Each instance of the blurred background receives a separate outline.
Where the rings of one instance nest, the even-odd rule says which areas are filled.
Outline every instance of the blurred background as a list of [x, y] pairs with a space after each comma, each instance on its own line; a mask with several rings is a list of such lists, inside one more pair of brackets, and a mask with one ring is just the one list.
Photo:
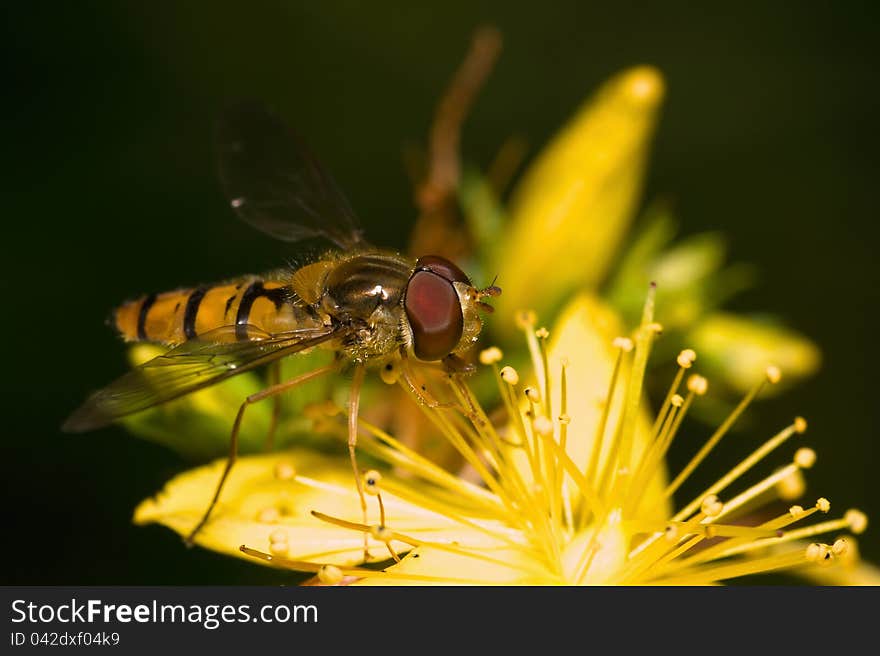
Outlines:
[[[760, 283], [731, 304], [733, 310], [774, 312], [817, 342], [825, 353], [822, 370], [800, 386], [754, 407], [755, 425], [779, 427], [800, 413], [809, 419], [808, 443], [819, 452], [806, 497], [828, 495], [837, 511], [856, 506], [880, 521], [876, 401], [878, 276], [876, 272], [878, 109], [875, 4], [852, 2], [796, 4], [749, 2], [703, 9], [690, 3], [581, 2], [572, 0], [519, 6], [512, 2], [374, 3], [7, 3], [3, 9], [4, 122], [3, 358], [6, 362], [0, 466], [3, 483], [3, 584], [132, 584], [265, 583], [292, 580], [281, 573], [183, 546], [178, 536], [159, 526], [133, 527], [129, 519], [135, 505], [189, 465], [174, 453], [115, 428], [73, 437], [59, 432], [59, 424], [90, 392], [125, 371], [124, 348], [104, 321], [117, 302], [139, 295], [283, 265], [290, 251], [234, 219], [218, 188], [211, 135], [213, 123], [223, 103], [242, 96], [263, 99], [303, 133], [346, 190], [374, 242], [401, 249], [416, 212], [402, 154], [413, 144], [424, 144], [434, 108], [479, 24], [491, 22], [503, 32], [504, 51], [466, 122], [462, 146], [464, 160], [486, 167], [509, 136], [523, 137], [533, 155], [602, 81], [629, 65], [648, 63], [660, 68], [669, 86], [648, 172], [644, 203], [661, 196], [673, 200], [684, 236], [712, 229], [726, 232], [732, 259], [757, 264]], [[878, 530], [871, 526], [859, 541], [864, 556], [880, 564]]]

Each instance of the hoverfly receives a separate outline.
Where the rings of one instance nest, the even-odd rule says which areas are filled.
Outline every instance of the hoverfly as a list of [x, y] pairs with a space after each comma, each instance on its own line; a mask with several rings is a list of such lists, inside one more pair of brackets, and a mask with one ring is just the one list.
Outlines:
[[147, 295], [117, 307], [111, 319], [126, 342], [145, 341], [166, 345], [170, 350], [137, 367], [89, 397], [63, 424], [64, 431], [80, 432], [103, 427], [119, 419], [316, 347], [334, 350], [335, 362], [286, 381], [278, 381], [243, 400], [231, 430], [228, 459], [208, 508], [187, 539], [189, 544], [208, 520], [236, 458], [238, 434], [247, 406], [280, 394], [317, 377], [349, 367], [354, 369], [348, 404], [348, 448], [363, 511], [367, 509], [355, 455], [360, 390], [367, 367], [398, 367], [402, 378], [423, 402], [430, 402], [413, 382], [412, 368], [419, 363], [442, 363], [450, 372], [462, 369], [461, 353], [475, 342], [483, 326], [480, 314], [493, 308], [482, 300], [500, 294], [498, 286], [476, 289], [462, 269], [441, 256], [410, 257], [376, 248], [365, 241], [356, 216], [336, 183], [300, 140], [276, 116], [257, 104], [240, 104], [225, 113], [218, 124], [217, 141], [221, 185], [232, 209], [242, 221], [286, 243], [323, 237], [335, 247], [306, 264], [264, 276], [248, 276], [222, 283]]

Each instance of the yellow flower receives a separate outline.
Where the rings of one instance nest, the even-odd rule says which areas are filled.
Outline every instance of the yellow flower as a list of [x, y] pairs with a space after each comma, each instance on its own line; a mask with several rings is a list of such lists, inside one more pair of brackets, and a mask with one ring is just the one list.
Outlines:
[[[313, 405], [304, 425], [304, 402], [315, 398], [300, 398], [280, 434], [315, 437], [319, 426], [327, 433], [323, 446], [239, 458], [210, 521], [195, 541], [201, 546], [248, 560], [313, 574], [324, 584], [709, 584], [787, 568], [824, 583], [872, 582], [877, 573], [858, 561], [854, 535], [866, 529], [866, 516], [855, 509], [816, 521], [831, 510], [825, 497], [790, 505], [804, 493], [803, 471], [815, 464], [816, 454], [808, 447], [790, 448], [807, 427], [799, 417], [760, 444], [713, 484], [694, 481], [705, 461], [757, 395], [779, 387], [779, 363], [792, 380], [818, 368], [819, 351], [808, 339], [783, 328], [720, 312], [726, 298], [750, 284], [751, 269], [723, 266], [724, 241], [717, 235], [698, 235], [670, 247], [673, 231], [668, 213], [654, 205], [635, 239], [621, 252], [624, 237], [637, 213], [648, 148], [664, 93], [661, 73], [650, 67], [633, 68], [613, 78], [574, 117], [524, 175], [507, 209], [481, 175], [467, 171], [462, 180], [461, 199], [476, 245], [476, 275], [497, 276], [504, 289], [491, 329], [509, 355], [491, 347], [482, 353], [482, 372], [465, 383], [461, 378], [428, 379], [432, 392], [455, 408], [420, 406], [436, 436], [421, 426], [422, 438], [417, 452], [362, 416], [358, 454], [366, 468], [362, 483], [373, 499], [366, 524], [343, 446], [346, 420], [331, 402]], [[135, 522], [159, 522], [186, 536], [202, 516], [221, 472], [224, 460], [175, 477], [158, 496], [144, 501], [135, 512]], [[191, 433], [216, 449], [227, 432], [214, 423], [224, 413], [216, 407], [208, 413], [214, 423], [179, 426], [205, 405], [222, 406], [229, 389], [207, 390], [163, 414], [143, 415], [153, 422], [132, 427], [172, 444]], [[718, 422], [684, 467], [667, 476], [666, 455], [684, 439], [696, 437], [687, 418], [708, 402], [706, 378], [693, 372], [698, 352], [701, 373], [711, 373], [716, 409], [719, 387], [743, 390], [744, 399]], [[646, 397], [649, 365], [676, 361], [679, 369], [655, 415]], [[557, 317], [550, 332], [536, 323], [531, 313], [510, 321], [520, 307], [535, 307], [540, 317]], [[372, 388], [365, 391], [396, 412], [399, 397]], [[660, 283], [660, 294], [643, 303], [648, 280]], [[490, 399], [498, 402], [506, 419], [498, 419], [497, 408], [491, 414], [482, 405]], [[664, 320], [664, 339], [658, 340], [654, 303]], [[257, 417], [251, 431], [257, 445], [265, 418]], [[431, 439], [438, 437], [458, 456], [450, 459]], [[628, 337], [623, 326], [639, 327]]]
[[[700, 340], [718, 386], [739, 393], [747, 391], [755, 372], [736, 357], [744, 352], [757, 361], [775, 360], [786, 365], [788, 383], [813, 374], [820, 365], [819, 350], [808, 338], [770, 322], [715, 313], [724, 302], [753, 283], [753, 268], [742, 265], [724, 266], [725, 249], [723, 236], [713, 233], [696, 235], [674, 244], [675, 224], [667, 207], [657, 202], [646, 209], [634, 235], [627, 236], [638, 214], [647, 159], [666, 88], [661, 72], [651, 66], [639, 66], [622, 71], [603, 84], [537, 156], [511, 194], [510, 202], [503, 205], [489, 181], [470, 169], [462, 181], [461, 200], [471, 233], [475, 236], [477, 265], [490, 277], [497, 275], [504, 292], [496, 304], [502, 317], [528, 306], [543, 316], [552, 316], [575, 295], [586, 292], [600, 295], [630, 323], [637, 323], [646, 284], [656, 281], [664, 294], [657, 301], [668, 331], [667, 356], [674, 357], [674, 351]], [[489, 327], [504, 346], [515, 347], [511, 322], [500, 322]]]
[[[867, 519], [857, 509], [811, 525], [807, 518], [831, 510], [824, 497], [802, 505], [789, 505], [790, 494], [802, 491], [798, 476], [815, 463], [816, 453], [805, 445], [790, 450], [787, 464], [776, 469], [764, 463], [806, 432], [806, 421], [799, 418], [770, 437], [714, 483], [679, 501], [690, 477], [764, 387], [777, 383], [781, 372], [770, 365], [730, 416], [708, 437], [687, 465], [668, 480], [664, 470], [665, 456], [690, 408], [707, 392], [707, 380], [693, 372], [698, 355], [689, 349], [677, 355], [677, 373], [656, 416], [647, 412], [643, 386], [648, 357], [662, 326], [654, 322], [652, 289], [637, 330], [629, 337], [612, 337], [621, 329], [614, 314], [595, 297], [583, 296], [569, 306], [551, 331], [536, 325], [532, 314], [522, 314], [517, 322], [527, 339], [532, 371], [503, 366], [499, 349], [486, 349], [480, 359], [492, 371], [508, 417], [494, 424], [462, 378], [447, 379], [446, 390], [457, 409], [421, 406], [436, 427], [467, 463], [463, 471], [449, 471], [363, 420], [359, 451], [374, 467], [364, 474], [364, 486], [373, 499], [369, 524], [362, 523], [357, 493], [345, 456], [300, 449], [277, 454], [245, 457], [238, 462], [210, 522], [195, 539], [200, 546], [280, 567], [315, 573], [324, 583], [399, 584], [664, 584], [710, 584], [746, 575], [791, 568], [852, 566], [856, 550], [853, 536], [865, 530]], [[143, 501], [134, 514], [137, 523], [160, 522], [185, 536], [203, 512], [223, 462], [177, 476], [156, 498]], [[389, 561], [380, 570], [362, 567], [365, 538], [373, 561]], [[763, 478], [747, 485], [740, 481], [763, 469]], [[340, 436], [344, 435], [344, 418], [337, 417]], [[825, 543], [813, 541], [819, 535], [832, 534]]]

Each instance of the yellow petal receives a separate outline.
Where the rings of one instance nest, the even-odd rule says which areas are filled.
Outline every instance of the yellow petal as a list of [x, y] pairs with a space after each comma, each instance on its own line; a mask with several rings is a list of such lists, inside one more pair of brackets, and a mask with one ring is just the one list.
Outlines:
[[[701, 368], [710, 377], [718, 377], [738, 390], [744, 392], [751, 388], [756, 380], [760, 380], [769, 364], [778, 366], [782, 373], [782, 384], [790, 383], [814, 373], [820, 367], [821, 355], [817, 346], [806, 337], [790, 329], [731, 314], [718, 312], [709, 316], [698, 324], [687, 336], [687, 344], [699, 354]], [[772, 390], [778, 390], [779, 386], [772, 386]]]
[[[614, 338], [625, 334], [619, 317], [612, 308], [595, 296], [583, 293], [568, 305], [560, 315], [550, 335], [549, 355], [551, 371], [560, 371], [562, 361], [567, 360], [567, 397], [571, 422], [568, 428], [567, 451], [578, 467], [585, 468], [594, 444], [617, 353], [612, 343]], [[652, 508], [661, 516], [666, 516], [669, 502], [659, 503], [666, 480], [665, 468], [661, 466], [647, 487], [641, 508]], [[645, 402], [638, 417], [633, 448], [634, 462], [638, 461], [649, 442], [652, 420]], [[613, 405], [610, 411], [600, 457], [600, 468], [606, 462], [611, 443], [611, 434], [620, 419], [621, 402]], [[553, 401], [555, 408], [561, 408], [561, 386], [557, 384], [553, 386], [556, 397]], [[617, 384], [625, 386], [626, 376]]]
[[566, 547], [562, 555], [564, 571], [568, 580], [578, 579], [579, 568], [582, 564], [584, 551], [594, 544], [596, 549], [582, 583], [589, 585], [600, 585], [613, 584], [625, 564], [629, 548], [629, 537], [622, 528], [620, 522], [614, 521], [606, 524], [601, 530], [595, 541], [593, 540], [594, 528], [589, 529], [576, 536]]
[[863, 561], [853, 564], [838, 564], [827, 567], [805, 567], [794, 571], [795, 574], [802, 576], [814, 583], [827, 586], [880, 586], [880, 567]]
[[610, 79], [576, 114], [539, 156], [516, 189], [511, 203], [511, 221], [494, 257], [499, 284], [505, 292], [496, 302], [502, 317], [522, 308], [532, 308], [542, 314], [575, 287], [594, 288], [602, 279], [633, 216], [640, 193], [648, 148], [664, 92], [663, 79], [658, 71], [649, 67], [637, 67], [623, 72]]
[[388, 575], [379, 574], [360, 579], [356, 585], [540, 585], [559, 583], [559, 579], [548, 572], [533, 569], [537, 566], [536, 560], [523, 550], [510, 548], [502, 548], [475, 550], [471, 553], [457, 553], [430, 547], [419, 547], [400, 562], [386, 569]]
[[[241, 458], [234, 466], [210, 521], [196, 536], [197, 545], [227, 554], [250, 559], [238, 550], [241, 545], [287, 557], [321, 564], [350, 565], [363, 561], [363, 533], [322, 521], [311, 514], [313, 510], [347, 521], [361, 523], [363, 519], [352, 473], [346, 456], [332, 456], [302, 449], [282, 453]], [[188, 471], [172, 479], [158, 495], [141, 503], [135, 511], [134, 520], [138, 525], [157, 521], [186, 537], [201, 518], [214, 491], [225, 461], [219, 460], [212, 464]], [[387, 493], [383, 493], [387, 527], [422, 541], [456, 542], [468, 546], [495, 545], [498, 540], [485, 533], [458, 524], [447, 518]], [[391, 557], [385, 544], [370, 538], [370, 551], [376, 561]], [[368, 524], [380, 524], [379, 509], [373, 497], [370, 501]], [[412, 546], [395, 541], [391, 544], [396, 551], [408, 551]], [[395, 485], [405, 490], [406, 481], [395, 481]], [[287, 543], [284, 552], [278, 551], [277, 543]]]

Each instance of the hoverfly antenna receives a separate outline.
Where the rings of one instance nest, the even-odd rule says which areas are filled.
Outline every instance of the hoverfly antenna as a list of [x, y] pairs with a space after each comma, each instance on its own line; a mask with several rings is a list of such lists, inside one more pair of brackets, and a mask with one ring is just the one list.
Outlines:
[[[483, 289], [477, 290], [477, 298], [480, 299], [488, 297], [491, 298], [499, 296], [502, 292], [501, 288], [496, 285], [497, 275], [496, 275], [491, 284]], [[488, 313], [494, 312], [494, 308], [490, 305], [479, 300], [478, 300], [475, 305], [482, 311]]]
[[495, 297], [500, 296], [502, 292], [501, 288], [496, 285], [497, 279], [497, 274], [491, 284], [484, 288], [477, 291], [479, 297]]

